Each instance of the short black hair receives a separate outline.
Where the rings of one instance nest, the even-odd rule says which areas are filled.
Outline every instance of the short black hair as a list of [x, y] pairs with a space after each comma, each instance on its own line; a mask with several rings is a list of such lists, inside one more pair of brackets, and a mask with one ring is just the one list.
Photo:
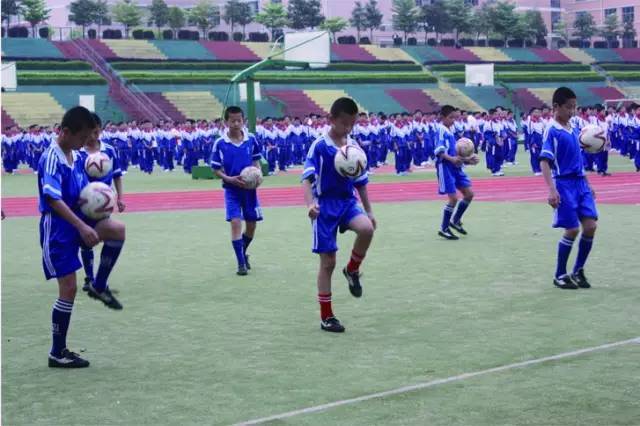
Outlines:
[[574, 91], [567, 87], [559, 87], [554, 93], [552, 99], [552, 104], [560, 106], [564, 105], [568, 100], [577, 98]]
[[91, 114], [95, 122], [97, 127], [102, 128], [102, 121], [98, 115], [94, 112], [91, 113]]
[[352, 98], [342, 97], [333, 102], [330, 111], [330, 115], [335, 118], [339, 117], [343, 113], [348, 115], [353, 116], [358, 114], [358, 107], [356, 103]]
[[236, 106], [230, 106], [225, 109], [224, 114], [224, 118], [226, 122], [229, 118], [230, 114], [235, 114], [240, 113], [244, 119], [244, 112], [240, 107]]
[[61, 124], [61, 129], [68, 128], [73, 135], [85, 129], [93, 129], [97, 126], [91, 112], [86, 108], [79, 105], [68, 110], [64, 115]]
[[456, 111], [456, 108], [450, 105], [444, 105], [441, 109], [440, 113], [442, 117], [445, 117]]

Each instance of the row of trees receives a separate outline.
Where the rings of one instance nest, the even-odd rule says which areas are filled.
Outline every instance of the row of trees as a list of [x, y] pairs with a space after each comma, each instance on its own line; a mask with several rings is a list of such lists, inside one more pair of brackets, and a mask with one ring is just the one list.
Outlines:
[[7, 22], [7, 34], [13, 16], [22, 16], [23, 20], [29, 22], [32, 27], [32, 36], [36, 38], [36, 26], [45, 21], [49, 18], [51, 10], [46, 8], [46, 4], [44, 0], [2, 0], [1, 5], [1, 16], [2, 22]]
[[[614, 41], [621, 37], [625, 40], [633, 40], [636, 36], [636, 32], [632, 21], [627, 20], [620, 25], [617, 14], [608, 15], [605, 19], [604, 24], [601, 28], [597, 28], [593, 16], [589, 13], [584, 13], [576, 16], [573, 25], [574, 32], [571, 35], [578, 38], [582, 41], [590, 40], [594, 36], [600, 36], [605, 39], [610, 47]], [[561, 20], [556, 27], [557, 31], [564, 40], [568, 43], [570, 35], [565, 22]]]

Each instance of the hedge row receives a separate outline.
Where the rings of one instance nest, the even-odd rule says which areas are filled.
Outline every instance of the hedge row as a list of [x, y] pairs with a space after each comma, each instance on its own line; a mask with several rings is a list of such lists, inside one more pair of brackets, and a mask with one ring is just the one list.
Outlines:
[[[590, 71], [591, 69], [589, 65], [576, 63], [572, 64], [494, 64], [494, 71], [513, 71], [529, 72], [564, 71]], [[465, 64], [436, 64], [429, 67], [434, 71], [465, 71]]]
[[[606, 78], [594, 72], [559, 72], [531, 73], [504, 72], [495, 74], [495, 79], [499, 81], [508, 82], [548, 82], [571, 81], [579, 81], [583, 82], [594, 81], [602, 81]], [[446, 72], [441, 74], [442, 77], [447, 78], [449, 82], [456, 83], [465, 83], [465, 74], [460, 72]]]
[[640, 71], [613, 71], [607, 73], [612, 76], [614, 78], [620, 80], [624, 80], [635, 81], [640, 80]]
[[86, 70], [91, 70], [90, 64], [82, 61], [17, 61], [16, 66], [17, 70]]
[[[340, 73], [336, 72], [332, 73], [308, 71], [306, 72], [288, 72], [283, 73], [263, 72], [256, 73], [256, 79], [263, 83], [295, 84], [306, 83], [390, 83], [394, 82], [415, 83], [434, 83], [438, 79], [426, 73]], [[232, 75], [231, 73], [215, 72], [171, 73], [133, 72], [122, 72], [121, 75], [129, 81], [138, 84], [207, 84], [228, 83]]]
[[607, 71], [636, 71], [640, 70], [640, 63], [602, 63], [597, 65]]
[[18, 84], [25, 85], [87, 85], [106, 84], [106, 80], [98, 74], [93, 72], [41, 72], [19, 71], [17, 75]]
[[[173, 61], [151, 62], [123, 62], [117, 61], [110, 63], [113, 68], [121, 71], [134, 70], [192, 70], [196, 71], [201, 70], [242, 70], [254, 64], [247, 62], [177, 62]], [[422, 69], [421, 65], [409, 63], [389, 64], [382, 63], [376, 64], [348, 63], [332, 63], [324, 70], [331, 71], [413, 71], [420, 72]], [[285, 68], [285, 65], [276, 63], [265, 69], [276, 70], [281, 70]]]

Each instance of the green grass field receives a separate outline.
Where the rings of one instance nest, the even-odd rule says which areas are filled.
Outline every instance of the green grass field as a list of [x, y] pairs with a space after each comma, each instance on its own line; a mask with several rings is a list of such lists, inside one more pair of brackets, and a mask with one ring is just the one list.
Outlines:
[[[180, 168], [171, 173], [165, 173], [156, 167], [152, 175], [145, 174], [132, 167], [124, 178], [124, 184], [125, 192], [151, 192], [166, 191], [219, 189], [221, 184], [217, 181], [203, 180], [194, 180]], [[37, 196], [37, 184], [34, 174], [2, 175], [2, 195], [6, 197], [15, 196]], [[394, 174], [384, 174], [380, 173], [372, 175], [370, 179], [373, 182], [399, 182], [436, 179], [435, 168], [417, 169], [409, 175], [401, 177]], [[281, 187], [299, 185], [300, 174], [292, 172], [265, 178], [263, 187]], [[531, 171], [527, 155], [520, 153], [520, 164], [513, 167], [504, 167], [506, 176], [531, 176]], [[612, 173], [635, 170], [632, 164], [629, 160], [613, 154], [609, 161], [609, 169]], [[490, 173], [483, 164], [473, 167], [468, 167], [464, 170], [473, 178], [490, 177]], [[481, 161], [484, 161], [484, 155], [481, 155]]]
[[[386, 390], [640, 336], [640, 286], [637, 261], [637, 206], [600, 205], [600, 227], [587, 270], [595, 288], [570, 292], [554, 289], [551, 283], [559, 231], [550, 229], [551, 209], [541, 204], [474, 203], [465, 222], [471, 235], [458, 242], [440, 241], [435, 234], [443, 203], [376, 204], [379, 229], [363, 268], [364, 297], [352, 299], [341, 276], [334, 280], [334, 311], [348, 329], [344, 336], [320, 332], [315, 284], [317, 258], [310, 252], [311, 234], [304, 208], [268, 208], [251, 251], [254, 269], [248, 277], [236, 277], [228, 227], [222, 210], [128, 214], [121, 217], [128, 225], [128, 241], [111, 280], [126, 308], [118, 313], [78, 293], [68, 339], [71, 348], [82, 352], [92, 363], [91, 368], [72, 372], [46, 368], [51, 311], [57, 292], [55, 282], [43, 281], [36, 218], [11, 218], [2, 222], [2, 422], [7, 425], [230, 424]], [[378, 400], [372, 400], [270, 423], [301, 425], [639, 425], [640, 344], [631, 344], [561, 360], [495, 373]], [[352, 235], [340, 237], [339, 265], [347, 261]], [[132, 173], [129, 189], [144, 190], [143, 177]]]

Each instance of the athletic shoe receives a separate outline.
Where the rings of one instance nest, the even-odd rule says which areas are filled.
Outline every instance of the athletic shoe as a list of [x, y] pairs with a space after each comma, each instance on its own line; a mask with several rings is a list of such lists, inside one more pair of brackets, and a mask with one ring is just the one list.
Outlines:
[[326, 320], [321, 320], [321, 329], [328, 332], [341, 333], [345, 331], [345, 330], [344, 326], [342, 326], [338, 319], [333, 316], [325, 319]]
[[237, 275], [241, 276], [245, 276], [248, 275], [248, 268], [245, 266], [247, 265], [243, 265], [239, 266], [237, 271]]
[[249, 255], [245, 254], [245, 262], [246, 268], [247, 270], [251, 270], [251, 266], [249, 262]]
[[586, 277], [584, 273], [584, 269], [581, 268], [571, 276], [572, 280], [581, 288], [590, 288], [591, 286]]
[[438, 235], [448, 240], [457, 240], [460, 238], [454, 234], [453, 234], [449, 228], [446, 228], [448, 229], [438, 231]]
[[450, 228], [452, 228], [459, 233], [463, 235], [467, 235], [467, 231], [462, 227], [462, 223], [457, 223], [451, 222], [450, 224]]
[[48, 366], [51, 368], [84, 368], [89, 367], [90, 363], [86, 360], [82, 358], [77, 354], [65, 348], [62, 351], [60, 356], [55, 356], [49, 353], [48, 360]]
[[87, 293], [89, 297], [101, 301], [108, 307], [115, 310], [121, 310], [124, 308], [121, 304], [113, 295], [109, 288], [105, 289], [102, 293], [98, 293], [92, 285], [89, 288]]
[[541, 172], [538, 172], [534, 173], [534, 176], [542, 176], [542, 173]]
[[350, 292], [354, 297], [358, 298], [362, 296], [362, 287], [360, 283], [360, 278], [361, 274], [358, 271], [354, 272], [348, 272], [347, 267], [343, 268], [343, 273], [348, 283]]
[[553, 284], [557, 287], [561, 289], [569, 289], [574, 290], [579, 288], [569, 275], [566, 274], [562, 276], [554, 278]]
[[612, 174], [605, 171], [601, 172], [597, 172], [602, 176], [612, 176]]
[[88, 292], [89, 291], [89, 287], [94, 284], [94, 281], [87, 277], [85, 277], [84, 282], [82, 289], [84, 292]]

